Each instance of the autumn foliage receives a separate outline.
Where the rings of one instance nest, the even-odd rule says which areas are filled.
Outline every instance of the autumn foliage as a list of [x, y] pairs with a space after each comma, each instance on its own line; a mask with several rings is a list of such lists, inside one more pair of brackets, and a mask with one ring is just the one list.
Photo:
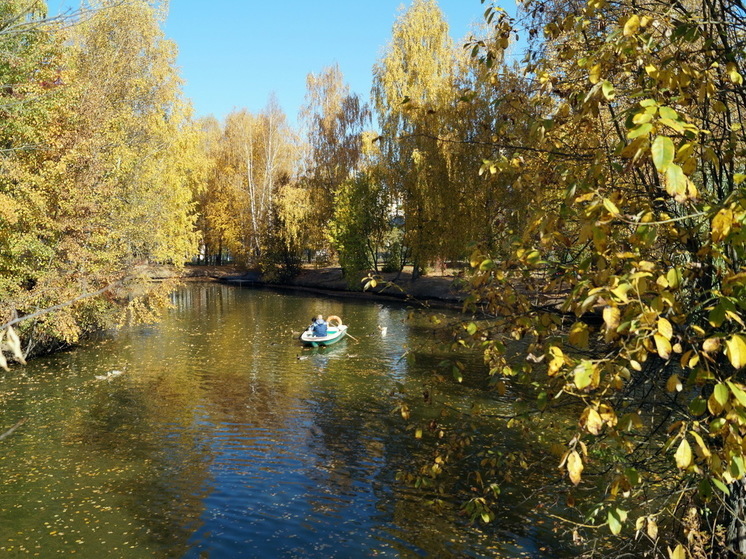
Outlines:
[[[72, 25], [46, 19], [45, 9], [10, 0], [0, 6], [0, 157], [0, 318], [5, 323], [41, 309], [51, 309], [27, 335], [29, 345], [42, 340], [70, 341], [111, 321], [112, 311], [127, 302], [130, 314], [148, 314], [146, 300], [122, 289], [139, 263], [182, 263], [192, 256], [218, 264], [229, 258], [277, 277], [294, 272], [303, 260], [341, 263], [349, 278], [378, 268], [383, 258], [399, 269], [408, 262], [416, 276], [442, 261], [468, 262], [472, 269], [465, 307], [474, 317], [460, 329], [453, 347], [482, 351], [496, 396], [529, 398], [536, 414], [508, 418], [494, 428], [546, 433], [557, 408], [570, 411], [570, 432], [546, 442], [566, 496], [559, 517], [579, 546], [641, 556], [699, 557], [746, 553], [746, 380], [746, 235], [746, 150], [744, 70], [746, 11], [739, 0], [670, 2], [522, 0], [519, 22], [487, 3], [484, 28], [455, 45], [435, 0], [417, 0], [395, 20], [391, 39], [374, 68], [371, 105], [350, 91], [336, 65], [309, 76], [302, 133], [292, 130], [273, 97], [258, 115], [239, 109], [224, 119], [193, 122], [174, 67], [175, 48], [159, 30], [163, 6], [137, 0], [125, 4], [103, 2]], [[469, 437], [433, 441], [437, 459], [428, 474], [433, 480], [448, 470], [474, 481], [465, 512], [489, 521], [500, 483], [531, 467], [524, 458], [498, 464], [487, 457], [472, 471], [457, 458]], [[522, 65], [505, 62], [520, 32], [529, 43]], [[9, 356], [20, 351], [15, 337], [3, 346]]]
[[37, 320], [25, 335], [27, 349], [77, 341], [81, 334], [118, 321], [122, 302], [133, 314], [142, 314], [148, 307], [146, 291], [136, 298], [124, 286], [136, 280], [135, 265], [150, 263], [182, 265], [197, 248], [192, 193], [197, 187], [192, 169], [198, 139], [189, 120], [189, 105], [181, 96], [180, 81], [175, 70], [175, 46], [162, 36], [159, 11], [147, 2], [102, 3], [71, 26], [77, 15], [48, 19], [43, 3], [10, 2], [0, 8], [2, 63], [0, 67], [0, 141], [2, 145], [2, 171], [0, 179], [0, 322], [7, 323], [45, 308], [56, 308]]

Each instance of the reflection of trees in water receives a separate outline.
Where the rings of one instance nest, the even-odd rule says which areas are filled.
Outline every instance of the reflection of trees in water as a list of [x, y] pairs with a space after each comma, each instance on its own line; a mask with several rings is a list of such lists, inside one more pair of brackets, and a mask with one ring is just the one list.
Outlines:
[[106, 493], [115, 497], [117, 510], [126, 511], [127, 516], [141, 523], [137, 528], [142, 545], [149, 549], [154, 543], [160, 548], [185, 551], [188, 538], [194, 530], [202, 510], [203, 487], [209, 475], [210, 447], [203, 439], [204, 435], [190, 427], [190, 418], [184, 413], [187, 408], [173, 399], [162, 399], [157, 396], [163, 393], [162, 382], [156, 381], [155, 385], [131, 385], [124, 382], [108, 383], [96, 392], [86, 411], [71, 428], [68, 441], [83, 445], [89, 452], [99, 455], [103, 463], [115, 464], [122, 475], [107, 477], [105, 469], [97, 482]]
[[[403, 401], [413, 410], [412, 417], [431, 417], [450, 434], [460, 418], [439, 416], [443, 403], [458, 406], [461, 387], [436, 372], [442, 357], [433, 325], [405, 322], [406, 309], [355, 301], [328, 300], [213, 285], [188, 287], [176, 308], [159, 327], [131, 329], [102, 344], [103, 348], [72, 352], [66, 359], [81, 370], [89, 366], [82, 389], [71, 393], [65, 385], [76, 379], [64, 377], [44, 384], [45, 397], [55, 402], [43, 412], [56, 420], [55, 429], [65, 433], [60, 448], [50, 448], [50, 454], [67, 457], [72, 451], [88, 462], [58, 467], [66, 475], [58, 483], [78, 500], [97, 498], [95, 506], [115, 508], [106, 516], [96, 507], [96, 521], [109, 522], [119, 543], [129, 538], [143, 550], [171, 550], [175, 556], [191, 549], [199, 521], [208, 532], [224, 520], [211, 524], [210, 511], [218, 504], [244, 514], [243, 504], [221, 502], [222, 494], [238, 494], [249, 499], [285, 491], [296, 500], [283, 511], [299, 515], [330, 542], [340, 522], [379, 549], [395, 549], [404, 556], [423, 552], [444, 557], [473, 555], [482, 533], [460, 516], [457, 482], [444, 478], [445, 493], [415, 491], [394, 479], [398, 472], [412, 471], [433, 459], [433, 445], [414, 439], [415, 420], [404, 421], [396, 408]], [[304, 350], [293, 336], [317, 313], [341, 315], [356, 337], [326, 349]], [[483, 532], [495, 538], [507, 525], [518, 530], [524, 517], [507, 510], [499, 525], [485, 528]], [[124, 374], [110, 381], [93, 381], [103, 367], [127, 369]], [[505, 445], [504, 435], [484, 432], [485, 447]], [[444, 508], [438, 513], [425, 502], [435, 497], [443, 499]], [[466, 389], [475, 392], [483, 386], [465, 376]], [[279, 485], [290, 476], [296, 482], [291, 486]], [[387, 335], [382, 337], [378, 326], [387, 326]], [[407, 352], [414, 356], [413, 362], [401, 357]], [[426, 427], [425, 438], [437, 436]], [[207, 493], [217, 499], [204, 504]], [[27, 414], [17, 407], [12, 416]], [[70, 394], [75, 394], [74, 407], [70, 407]]]

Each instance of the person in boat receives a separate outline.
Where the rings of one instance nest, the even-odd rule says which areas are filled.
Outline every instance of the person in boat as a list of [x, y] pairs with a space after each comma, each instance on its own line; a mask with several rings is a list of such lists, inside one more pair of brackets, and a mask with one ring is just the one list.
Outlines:
[[313, 333], [315, 337], [323, 337], [327, 335], [327, 324], [320, 313], [316, 318], [312, 324]]

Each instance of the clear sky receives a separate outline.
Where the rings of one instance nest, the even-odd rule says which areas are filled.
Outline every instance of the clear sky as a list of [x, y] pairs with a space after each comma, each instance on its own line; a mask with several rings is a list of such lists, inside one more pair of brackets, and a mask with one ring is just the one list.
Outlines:
[[[304, 101], [306, 75], [311, 72], [318, 73], [325, 67], [338, 63], [351, 90], [367, 100], [371, 88], [372, 67], [390, 39], [392, 27], [401, 7], [410, 5], [412, 0], [211, 0], [171, 0], [165, 32], [179, 47], [178, 65], [185, 82], [185, 93], [192, 101], [198, 116], [212, 114], [222, 120], [233, 108], [245, 108], [256, 114], [266, 106], [270, 93], [274, 92], [290, 122], [294, 122]], [[450, 26], [452, 37], [456, 40], [466, 37], [473, 22], [481, 22], [485, 6], [478, 0], [437, 0]], [[502, 0], [503, 7], [513, 12], [515, 0]]]

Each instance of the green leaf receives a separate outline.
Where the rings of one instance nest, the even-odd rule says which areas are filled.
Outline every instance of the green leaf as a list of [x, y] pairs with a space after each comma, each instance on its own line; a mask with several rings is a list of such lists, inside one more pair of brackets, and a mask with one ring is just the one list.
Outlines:
[[623, 524], [626, 520], [627, 516], [627, 511], [622, 510], [617, 508], [609, 509], [607, 517], [609, 527], [613, 535], [619, 535], [622, 529]]
[[582, 390], [591, 385], [593, 378], [595, 369], [593, 363], [587, 360], [583, 360], [574, 370], [574, 383], [578, 389]]
[[692, 415], [696, 417], [701, 415], [705, 413], [707, 409], [707, 402], [704, 398], [700, 397], [696, 397], [691, 401], [689, 405], [689, 409]]
[[659, 107], [659, 111], [660, 117], [670, 119], [675, 121], [679, 119], [678, 113], [672, 108], [665, 106], [661, 106], [663, 107]]
[[673, 162], [675, 154], [675, 147], [673, 142], [668, 136], [657, 136], [653, 142], [651, 150], [653, 161], [658, 171], [662, 173], [666, 171], [671, 163]]
[[730, 389], [731, 392], [738, 401], [741, 406], [746, 407], [746, 392], [745, 392], [731, 381], [726, 381], [726, 383]]
[[653, 127], [651, 123], [644, 123], [638, 126], [637, 126], [628, 132], [627, 137], [629, 139], [633, 139], [648, 134], [652, 131]]
[[727, 486], [720, 480], [716, 478], [712, 478], [711, 480], [714, 485], [724, 493], [729, 496], [730, 492]]
[[607, 100], [613, 100], [615, 96], [615, 92], [614, 87], [609, 81], [605, 80], [602, 83], [602, 92], [604, 96]]
[[715, 401], [719, 404], [721, 408], [724, 408], [729, 399], [730, 395], [729, 390], [727, 385], [723, 383], [719, 383], [714, 387], [713, 394]]
[[729, 467], [730, 473], [734, 478], [739, 479], [743, 477], [746, 472], [746, 465], [745, 467], [743, 456], [736, 455], [731, 458], [731, 461]]

